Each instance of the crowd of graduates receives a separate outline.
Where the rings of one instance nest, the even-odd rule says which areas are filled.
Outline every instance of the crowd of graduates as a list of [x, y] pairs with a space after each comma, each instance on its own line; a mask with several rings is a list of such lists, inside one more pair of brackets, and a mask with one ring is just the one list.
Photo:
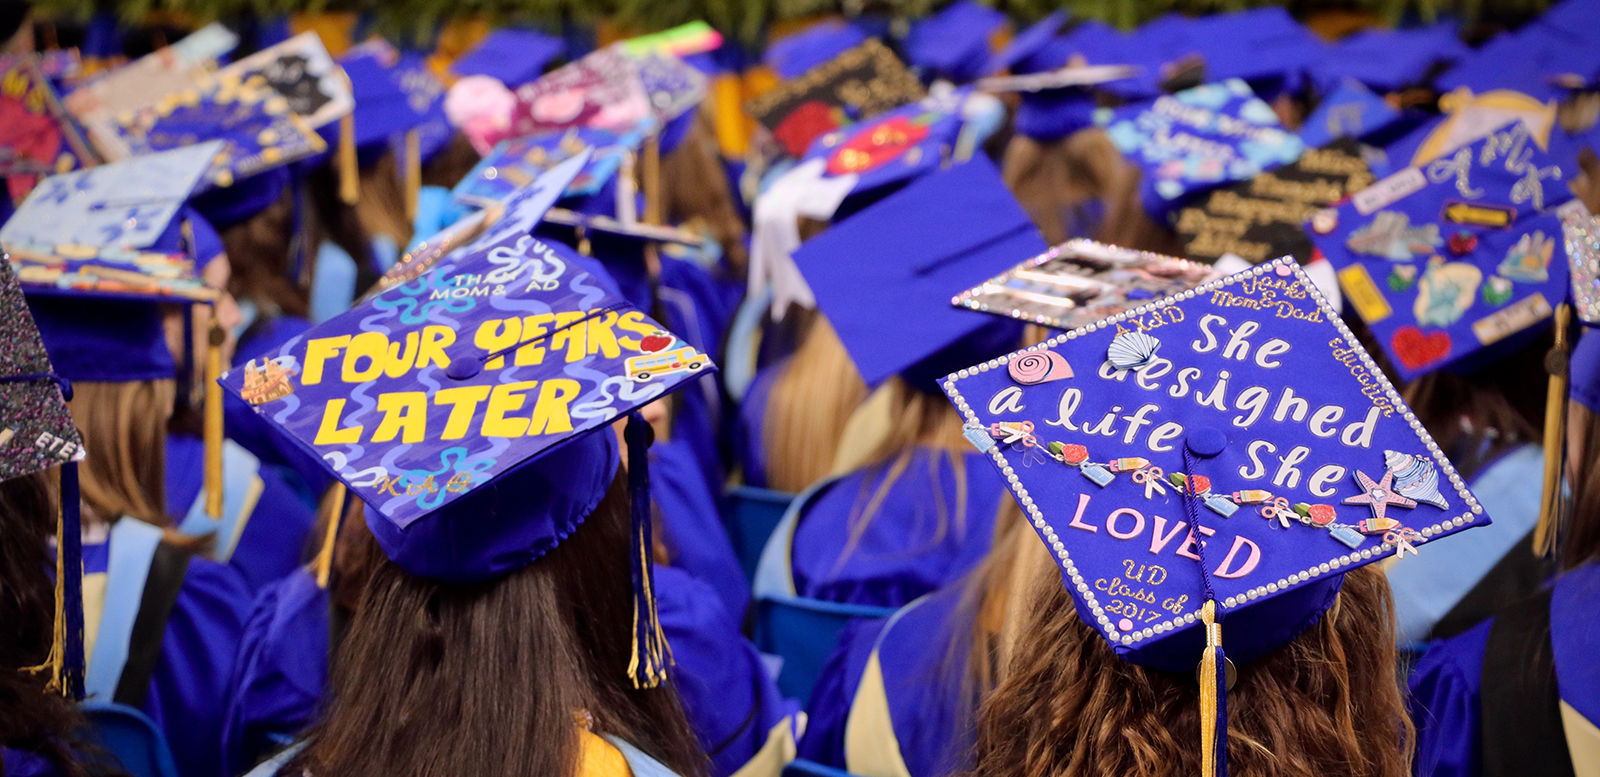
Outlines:
[[775, 29], [758, 51], [701, 23], [630, 37], [453, 22], [425, 49], [391, 44], [349, 14], [193, 25], [140, 57], [148, 33], [96, 16], [77, 46], [24, 4], [0, 2], [0, 249], [0, 776], [149, 776], [997, 777], [1001, 775], [1600, 776], [1600, 334], [1600, 98], [1599, 0], [1564, 0], [1516, 26], [1468, 41], [1455, 21], [1338, 30], [1274, 7], [1197, 17], [1167, 15], [1131, 31], [1058, 13], [1024, 26], [973, 0], [954, 0], [910, 21], [859, 13]]

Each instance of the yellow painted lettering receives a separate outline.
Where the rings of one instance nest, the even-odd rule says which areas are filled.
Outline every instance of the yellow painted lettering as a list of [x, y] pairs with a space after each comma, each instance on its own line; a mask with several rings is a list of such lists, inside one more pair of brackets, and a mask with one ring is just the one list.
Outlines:
[[389, 358], [384, 373], [391, 378], [400, 378], [412, 369], [417, 354], [420, 338], [417, 332], [413, 331], [406, 334], [404, 342], [404, 351], [402, 352], [400, 343], [391, 343], [389, 349]]
[[618, 318], [616, 313], [612, 311], [588, 321], [587, 350], [590, 354], [598, 353], [602, 354], [607, 358], [618, 358], [620, 354], [619, 344], [613, 328]]
[[495, 385], [488, 401], [481, 432], [484, 437], [518, 437], [524, 434], [529, 424], [529, 419], [520, 417], [510, 418], [506, 417], [506, 413], [522, 409], [526, 397], [522, 392], [531, 390], [540, 382], [535, 380]]
[[308, 342], [305, 357], [305, 370], [301, 381], [302, 385], [315, 385], [322, 381], [325, 361], [338, 355], [342, 349], [350, 343], [352, 337], [345, 335], [334, 337], [313, 339]]
[[[353, 337], [345, 351], [341, 379], [347, 383], [364, 383], [375, 379], [385, 371], [389, 347], [389, 341], [384, 334], [377, 332], [361, 332]], [[368, 364], [363, 368], [358, 368], [358, 362], [364, 358], [369, 359]]]
[[[517, 317], [502, 319], [491, 319], [480, 324], [474, 338], [474, 343], [488, 354], [512, 347], [518, 343], [521, 333], [521, 319]], [[497, 356], [486, 363], [486, 369], [499, 369], [504, 367], [506, 359], [502, 356]]]
[[385, 414], [375, 431], [371, 441], [377, 443], [393, 441], [399, 433], [404, 444], [420, 443], [424, 440], [426, 428], [426, 411], [427, 399], [425, 391], [397, 392], [380, 394], [377, 401], [377, 409]]
[[440, 325], [431, 325], [423, 328], [415, 368], [420, 369], [426, 367], [431, 363], [442, 369], [449, 365], [449, 359], [444, 350], [455, 342], [455, 332], [451, 328]]
[[568, 405], [579, 394], [580, 386], [577, 381], [562, 378], [546, 380], [540, 390], [528, 430], [528, 435], [541, 434], [551, 434], [569, 432], [573, 430]]
[[522, 340], [529, 343], [516, 351], [514, 362], [517, 367], [541, 364], [545, 354], [543, 339], [548, 333], [547, 325], [554, 320], [554, 315], [546, 313], [529, 316], [522, 318]]
[[549, 346], [551, 351], [559, 350], [564, 344], [567, 349], [565, 360], [568, 363], [579, 361], [587, 354], [586, 339], [587, 325], [573, 325], [585, 316], [585, 311], [569, 311], [555, 313], [554, 333]]
[[434, 395], [434, 404], [452, 406], [441, 440], [461, 439], [465, 436], [478, 405], [489, 396], [490, 386], [465, 386], [438, 390]]
[[343, 429], [338, 428], [347, 399], [331, 399], [325, 407], [322, 419], [314, 441], [314, 445], [354, 444], [359, 443], [364, 427], [360, 425]]
[[[643, 312], [635, 310], [621, 315], [615, 325], [619, 328], [645, 337], [655, 332], [655, 327], [647, 321]], [[636, 351], [641, 351], [640, 339], [632, 337], [618, 337], [617, 342], [624, 347]]]

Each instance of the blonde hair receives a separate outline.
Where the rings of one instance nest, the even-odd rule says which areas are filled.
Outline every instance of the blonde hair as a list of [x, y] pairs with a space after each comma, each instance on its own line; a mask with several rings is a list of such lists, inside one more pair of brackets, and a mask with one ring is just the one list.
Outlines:
[[85, 439], [86, 457], [79, 465], [79, 486], [85, 521], [107, 526], [125, 515], [163, 529], [166, 542], [190, 551], [209, 550], [211, 538], [186, 536], [176, 530], [176, 521], [166, 511], [166, 453], [167, 431], [176, 396], [176, 381], [168, 379], [125, 382], [74, 382], [74, 401], [69, 404], [73, 420]]
[[797, 492], [829, 474], [841, 438], [854, 410], [867, 395], [866, 386], [834, 329], [823, 316], [817, 315], [796, 351], [774, 380], [764, 418], [762, 446], [766, 452], [768, 486], [778, 491]]
[[1005, 151], [1003, 178], [1049, 242], [1056, 245], [1069, 237], [1062, 213], [1086, 200], [1097, 199], [1104, 203], [1105, 218], [1092, 235], [1096, 240], [1116, 245], [1171, 254], [1180, 253], [1182, 247], [1175, 234], [1152, 220], [1144, 211], [1140, 197], [1140, 170], [1124, 158], [1102, 129], [1092, 127], [1056, 141], [1042, 142], [1020, 135], [1013, 137]]
[[357, 219], [369, 237], [388, 236], [402, 251], [409, 243], [412, 236], [412, 226], [406, 215], [405, 193], [396, 156], [391, 150], [382, 154], [376, 162], [360, 170], [360, 193], [356, 208]]

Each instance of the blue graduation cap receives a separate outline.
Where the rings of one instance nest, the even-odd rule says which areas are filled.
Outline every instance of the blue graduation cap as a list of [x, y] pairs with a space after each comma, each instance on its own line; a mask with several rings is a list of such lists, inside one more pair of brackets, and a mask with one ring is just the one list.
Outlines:
[[620, 461], [610, 422], [628, 415], [629, 473], [634, 525], [635, 663], [629, 670], [637, 684], [656, 685], [670, 662], [653, 610], [646, 461], [648, 426], [633, 411], [712, 367], [711, 362], [615, 294], [587, 262], [564, 247], [535, 238], [529, 232], [586, 161], [580, 155], [515, 195], [503, 217], [470, 245], [444, 258], [416, 280], [395, 286], [226, 375], [223, 387], [253, 405], [366, 503], [366, 522], [384, 553], [412, 575], [453, 584], [495, 579], [536, 562], [576, 530], [611, 488]]
[[[1054, 71], [1080, 60], [1087, 65], [1115, 65], [1130, 61], [1123, 53], [1126, 35], [1102, 22], [1090, 19], [1077, 23], [1068, 34], [1044, 42], [1029, 56], [1019, 60], [1012, 67], [1013, 73], [1026, 74]], [[1024, 92], [1014, 118], [1015, 131], [1041, 142], [1057, 140], [1094, 125], [1097, 103], [1094, 93], [1085, 87]], [[1138, 88], [1123, 80], [1119, 86], [1106, 84], [1107, 90]], [[1142, 67], [1132, 81], [1149, 80]]]
[[1411, 379], [1491, 346], [1547, 319], [1567, 295], [1568, 273], [1561, 221], [1554, 209], [1573, 198], [1565, 182], [1573, 171], [1539, 149], [1525, 124], [1516, 122], [1420, 167], [1408, 167], [1385, 178], [1311, 220], [1312, 239], [1337, 270], [1345, 296], [1372, 331], [1404, 379]]
[[859, 45], [869, 37], [865, 31], [847, 21], [835, 19], [819, 23], [804, 31], [785, 37], [769, 45], [763, 57], [763, 63], [772, 68], [782, 80], [793, 79]]
[[1346, 76], [1332, 91], [1328, 93], [1306, 119], [1298, 133], [1307, 147], [1320, 147], [1337, 138], [1343, 137], [1364, 138], [1385, 130], [1401, 118], [1400, 111], [1375, 94], [1360, 81]]
[[1286, 257], [1057, 336], [1037, 346], [962, 369], [941, 384], [966, 421], [970, 439], [989, 456], [1055, 561], [1080, 617], [1125, 661], [1159, 670], [1200, 673], [1203, 727], [1202, 758], [1225, 769], [1227, 665], [1249, 663], [1290, 642], [1334, 604], [1344, 573], [1397, 554], [1427, 552], [1427, 543], [1490, 520], [1452, 464], [1300, 266]]
[[453, 190], [453, 195], [458, 202], [476, 207], [484, 207], [500, 201], [557, 165], [589, 149], [589, 162], [563, 193], [563, 197], [583, 197], [597, 194], [617, 172], [624, 156], [643, 142], [642, 134], [635, 132], [620, 136], [605, 130], [575, 127], [564, 132], [548, 133], [503, 141], [481, 159]]
[[[1014, 347], [1020, 335], [1020, 323], [950, 306], [952, 295], [1046, 249], [1044, 240], [987, 159], [981, 157], [919, 179], [805, 242], [793, 259], [815, 294], [818, 309], [830, 320], [867, 385], [875, 387], [897, 374], [923, 390], [934, 390], [936, 379], [956, 367]], [[909, 337], [904, 323], [915, 322], [916, 335]]]
[[1305, 146], [1297, 135], [1280, 127], [1276, 114], [1239, 78], [1208, 84], [1157, 98], [1153, 103], [1103, 112], [1097, 117], [1118, 149], [1142, 169], [1141, 198], [1147, 212], [1159, 221], [1192, 194], [1223, 184], [1246, 179], [1298, 158]]
[[1038, 71], [1037, 67], [1027, 67], [1026, 63], [1043, 49], [1055, 36], [1068, 19], [1067, 12], [1057, 10], [1053, 12], [1015, 36], [1010, 42], [992, 57], [984, 69], [984, 74], [993, 74], [1019, 67], [1023, 68], [1022, 72]]
[[443, 87], [427, 71], [415, 69], [416, 61], [411, 62], [412, 67], [402, 71], [399, 52], [380, 40], [367, 43], [340, 58], [339, 62], [349, 78], [355, 103], [354, 114], [355, 142], [362, 166], [369, 164], [394, 144], [395, 139], [429, 121], [443, 97]]
[[454, 61], [449, 68], [455, 75], [461, 77], [480, 75], [493, 77], [512, 89], [538, 79], [548, 64], [563, 52], [564, 44], [561, 39], [530, 30], [504, 28], [491, 31], [472, 49]]
[[1335, 89], [1343, 79], [1354, 79], [1380, 92], [1390, 92], [1425, 83], [1435, 67], [1456, 63], [1471, 54], [1470, 50], [1460, 39], [1455, 24], [1444, 22], [1432, 26], [1392, 30], [1373, 29], [1357, 32], [1335, 43], [1321, 47], [1322, 55], [1309, 67], [1313, 78], [1323, 90]]
[[1285, 9], [1277, 6], [1268, 6], [1235, 13], [1207, 16], [1194, 20], [1186, 32], [1204, 60], [1206, 81], [1217, 81], [1236, 78], [1246, 81], [1258, 95], [1271, 99], [1281, 93], [1298, 91], [1311, 65], [1319, 59], [1323, 43], [1316, 35], [1293, 19]]
[[[71, 570], [82, 568], [81, 524], [76, 463], [84, 457], [84, 445], [66, 403], [72, 397], [70, 383], [54, 368], [9, 262], [0, 261], [0, 338], [6, 345], [0, 349], [0, 480], [28, 476], [59, 465], [62, 521], [57, 537], [58, 569]], [[83, 697], [84, 652], [83, 644], [82, 575], [68, 574], [59, 576], [57, 588], [58, 623], [50, 659], [51, 676], [49, 685], [75, 701]]]
[[904, 42], [904, 48], [911, 64], [921, 68], [925, 79], [942, 78], [959, 84], [969, 82], [983, 75], [993, 56], [990, 44], [991, 38], [1007, 24], [1005, 13], [970, 0], [955, 0], [940, 11], [914, 22]]

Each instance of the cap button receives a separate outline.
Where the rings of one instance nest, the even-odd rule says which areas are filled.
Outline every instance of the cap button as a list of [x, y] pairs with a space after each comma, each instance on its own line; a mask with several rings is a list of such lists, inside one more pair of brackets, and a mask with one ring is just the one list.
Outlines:
[[1206, 426], [1192, 429], [1186, 437], [1185, 444], [1191, 453], [1202, 458], [1211, 458], [1216, 456], [1224, 450], [1227, 444], [1227, 437], [1221, 430], [1210, 426]]
[[459, 358], [452, 358], [445, 370], [446, 376], [457, 381], [466, 380], [476, 376], [482, 371], [482, 363], [480, 359], [469, 356], [464, 356]]

